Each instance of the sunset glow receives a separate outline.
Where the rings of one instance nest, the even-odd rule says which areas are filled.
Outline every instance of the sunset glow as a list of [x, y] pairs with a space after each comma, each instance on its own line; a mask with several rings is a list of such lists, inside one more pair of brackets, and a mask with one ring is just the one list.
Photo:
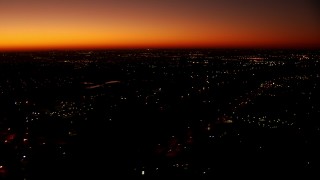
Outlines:
[[66, 0], [52, 0], [48, 1], [32, 0], [25, 1], [15, 0], [10, 1], [0, 2], [0, 50], [52, 49], [113, 48], [139, 48], [204, 47], [307, 47], [316, 48], [320, 47], [320, 28], [317, 10], [313, 1], [305, 1], [301, 0], [289, 1], [281, 0], [276, 2], [256, 2], [252, 0], [241, 0], [236, 2], [228, 1], [214, 1], [204, 0], [189, 2], [177, 0], [165, 1], [156, 1], [138, 0], [134, 1], [122, 0], [109, 0], [105, 1], [99, 0], [84, 1]]

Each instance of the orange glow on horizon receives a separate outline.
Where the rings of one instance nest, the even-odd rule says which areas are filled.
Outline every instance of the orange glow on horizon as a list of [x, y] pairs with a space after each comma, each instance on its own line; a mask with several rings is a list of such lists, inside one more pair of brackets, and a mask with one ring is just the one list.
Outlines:
[[185, 30], [181, 29], [155, 30], [148, 30], [148, 28], [140, 27], [140, 29], [127, 29], [127, 31], [120, 31], [116, 29], [110, 30], [98, 29], [81, 29], [81, 27], [77, 27], [65, 29], [59, 29], [51, 27], [42, 29], [29, 27], [26, 31], [22, 32], [13, 30], [0, 34], [1, 43], [0, 44], [0, 50], [9, 50], [64, 49], [79, 49], [127, 48], [203, 48], [236, 47], [312, 47], [320, 47], [318, 39], [311, 36], [309, 37], [292, 34], [281, 35], [268, 32], [257, 32], [253, 31], [247, 34], [239, 29], [235, 31], [227, 27], [224, 29], [214, 29], [209, 27], [208, 30], [202, 29], [193, 29]]
[[[310, 6], [303, 2], [292, 8], [286, 7], [288, 12], [282, 12], [284, 5], [280, 4], [278, 8], [272, 7], [266, 10], [260, 9], [253, 11], [240, 6], [241, 4], [232, 5], [202, 0], [203, 4], [186, 2], [180, 5], [178, 0], [173, 0], [171, 4], [167, 2], [152, 2], [139, 0], [135, 3], [123, 0], [116, 1], [112, 0], [108, 1], [93, 0], [89, 2], [68, 0], [64, 4], [59, 0], [53, 0], [46, 2], [35, 0], [31, 0], [27, 2], [21, 1], [20, 3], [0, 2], [0, 50], [33, 50], [56, 49], [80, 49], [135, 48], [211, 48], [238, 47], [313, 48], [320, 48], [320, 28], [315, 13], [309, 12]], [[20, 0], [12, 0], [12, 2], [17, 2]]]

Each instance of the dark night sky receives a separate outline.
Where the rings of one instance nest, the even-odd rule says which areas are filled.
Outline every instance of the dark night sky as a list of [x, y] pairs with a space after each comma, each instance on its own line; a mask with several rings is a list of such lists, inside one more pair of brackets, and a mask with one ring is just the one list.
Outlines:
[[267, 1], [249, 0], [160, 0], [45, 0], [0, 0], [0, 50], [17, 49], [76, 48], [88, 48], [167, 47], [315, 47], [320, 48], [320, 24], [319, 3], [315, 0], [271, 0]]

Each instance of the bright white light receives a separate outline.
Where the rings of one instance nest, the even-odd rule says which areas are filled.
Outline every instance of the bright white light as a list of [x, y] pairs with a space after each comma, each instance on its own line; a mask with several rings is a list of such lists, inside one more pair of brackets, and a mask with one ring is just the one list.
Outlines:
[[145, 171], [142, 171], [141, 174], [144, 175], [145, 175]]

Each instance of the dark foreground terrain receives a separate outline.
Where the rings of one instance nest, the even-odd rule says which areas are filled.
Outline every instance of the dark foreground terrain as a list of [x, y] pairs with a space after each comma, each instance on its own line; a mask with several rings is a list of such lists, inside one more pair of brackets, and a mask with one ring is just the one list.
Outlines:
[[116, 176], [186, 176], [251, 175], [256, 173], [272, 175], [278, 173], [302, 173], [317, 172], [320, 168], [320, 51], [266, 50], [122, 50], [110, 51], [67, 51], [0, 53], [0, 179], [75, 179], [87, 176], [97, 179]]

